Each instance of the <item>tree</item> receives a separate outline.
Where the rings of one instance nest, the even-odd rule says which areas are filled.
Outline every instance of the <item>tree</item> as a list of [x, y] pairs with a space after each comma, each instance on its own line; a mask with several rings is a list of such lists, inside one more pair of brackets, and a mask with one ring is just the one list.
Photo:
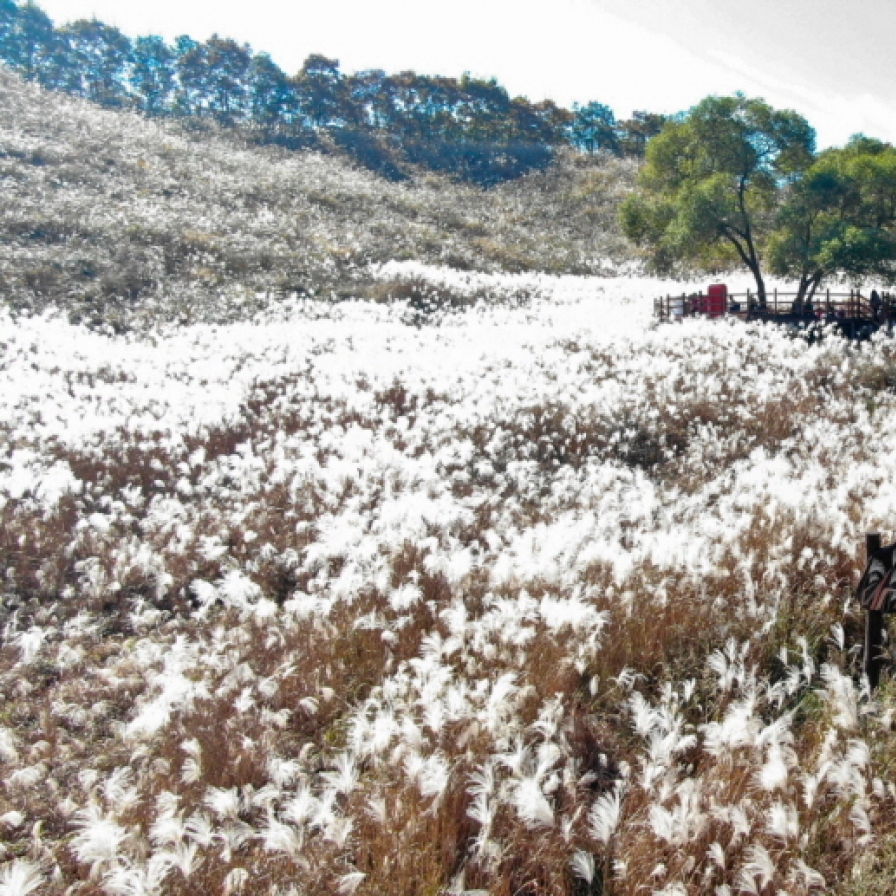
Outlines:
[[570, 128], [571, 141], [574, 146], [591, 154], [600, 149], [618, 154], [618, 141], [615, 127], [616, 123], [613, 111], [607, 106], [593, 100], [584, 106], [573, 104], [573, 118]]
[[632, 113], [632, 118], [617, 123], [616, 128], [619, 150], [622, 155], [643, 158], [646, 152], [646, 147], [649, 140], [660, 133], [667, 119], [664, 115], [642, 111], [636, 111]]
[[479, 143], [488, 143], [506, 140], [513, 137], [508, 133], [512, 104], [506, 90], [493, 78], [488, 79], [474, 78], [464, 73], [457, 86], [456, 114], [461, 125], [463, 139]]
[[566, 143], [566, 134], [573, 120], [572, 113], [556, 105], [553, 101], [547, 100], [534, 104], [523, 98], [518, 97], [511, 101], [510, 117], [511, 121], [510, 139], [519, 141], [554, 146]]
[[169, 105], [176, 81], [175, 62], [175, 53], [161, 37], [155, 36], [137, 37], [133, 43], [131, 63], [128, 79], [135, 96], [138, 107], [148, 115], [162, 115], [169, 111]]
[[12, 41], [18, 22], [19, 9], [14, 0], [0, 0], [0, 59], [7, 61], [13, 51]]
[[[215, 36], [201, 43], [183, 34], [170, 45], [157, 35], [130, 39], [115, 28], [93, 19], [54, 28], [52, 21], [33, 0], [0, 0], [0, 60], [25, 78], [108, 105], [128, 105], [147, 114], [214, 118], [220, 125], [247, 127], [263, 142], [275, 142], [295, 149], [310, 145], [339, 146], [367, 166], [394, 179], [403, 176], [397, 165], [402, 159], [488, 186], [546, 166], [552, 161], [555, 147], [572, 142], [584, 150], [641, 153], [647, 138], [657, 130], [659, 117], [639, 113], [624, 127], [617, 126], [611, 108], [592, 102], [572, 112], [549, 101], [534, 103], [523, 97], [512, 98], [496, 79], [474, 78], [468, 73], [459, 78], [403, 72], [390, 76], [377, 69], [345, 77], [336, 60], [317, 54], [308, 57], [298, 75], [287, 77], [267, 54], [253, 54], [249, 46]], [[319, 133], [329, 134], [321, 143]]]
[[123, 105], [127, 99], [125, 77], [131, 54], [131, 42], [120, 30], [93, 19], [77, 21], [60, 29], [56, 35], [67, 44], [68, 68], [66, 89], [99, 104], [116, 106]]
[[244, 119], [250, 111], [249, 82], [253, 56], [249, 46], [239, 44], [231, 39], [223, 39], [214, 34], [203, 46], [203, 59], [206, 69], [205, 82], [210, 110], [216, 119], [224, 125], [232, 125]]
[[363, 122], [372, 129], [388, 130], [394, 128], [398, 117], [398, 111], [396, 93], [396, 79], [387, 75], [383, 70], [368, 70], [354, 74], [346, 80], [351, 101], [359, 111]]
[[[4, 26], [2, 36], [3, 58], [13, 69], [29, 80], [39, 80], [44, 83], [44, 79], [40, 77], [44, 66], [56, 49], [57, 41], [52, 21], [35, 3], [28, 2], [14, 10], [4, 4]], [[56, 86], [50, 84], [44, 86]]]
[[892, 281], [896, 274], [896, 148], [889, 144], [857, 135], [844, 147], [823, 151], [802, 178], [787, 188], [768, 247], [769, 268], [773, 273], [798, 279], [798, 300], [812, 297], [825, 278], [835, 274], [845, 274], [857, 279], [873, 276]]
[[249, 82], [252, 57], [250, 47], [214, 35], [202, 44], [187, 37], [176, 38], [177, 58], [177, 73], [181, 88], [178, 99], [179, 111], [186, 115], [211, 116], [223, 125], [233, 125], [242, 121], [250, 112]]
[[353, 121], [357, 116], [356, 111], [351, 103], [346, 81], [339, 69], [339, 61], [317, 54], [312, 54], [306, 60], [295, 79], [296, 88], [302, 110], [308, 121], [315, 128], [321, 128]]
[[[465, 103], [466, 96], [454, 79], [421, 75], [411, 72], [403, 72], [388, 80], [387, 93], [389, 104], [394, 111], [393, 120], [398, 132], [403, 140], [430, 142], [464, 139], [470, 128], [471, 111]], [[361, 106], [363, 118], [367, 115], [366, 110]], [[380, 106], [384, 111], [387, 106]]]
[[288, 77], [267, 53], [260, 53], [253, 56], [248, 73], [248, 89], [250, 116], [252, 122], [264, 132], [274, 133], [280, 131], [292, 121], [298, 112], [298, 102], [294, 86]]
[[792, 111], [776, 111], [763, 101], [738, 94], [731, 97], [708, 97], [687, 113], [670, 120], [647, 146], [646, 163], [639, 177], [639, 191], [624, 202], [620, 214], [624, 232], [638, 245], [646, 248], [656, 268], [668, 269], [680, 260], [693, 263], [711, 271], [735, 263], [743, 264], [754, 276], [760, 305], [766, 303], [762, 251], [790, 186], [801, 178], [814, 161], [814, 131], [803, 117]]
[[180, 35], [175, 40], [175, 67], [178, 84], [174, 108], [177, 114], [184, 116], [201, 116], [207, 113], [209, 103], [207, 77], [207, 69], [204, 46], [187, 35]]

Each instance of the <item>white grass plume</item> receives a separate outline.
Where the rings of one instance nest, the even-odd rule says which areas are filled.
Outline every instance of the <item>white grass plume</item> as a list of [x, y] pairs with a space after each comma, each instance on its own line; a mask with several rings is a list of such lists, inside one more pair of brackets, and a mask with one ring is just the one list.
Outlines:
[[605, 845], [609, 844], [618, 826], [621, 814], [622, 796], [622, 786], [617, 786], [611, 792], [601, 795], [595, 801], [588, 814], [589, 830], [593, 837], [601, 843]]
[[28, 896], [44, 885], [44, 878], [40, 866], [33, 862], [25, 859], [15, 859], [0, 870], [0, 896]]

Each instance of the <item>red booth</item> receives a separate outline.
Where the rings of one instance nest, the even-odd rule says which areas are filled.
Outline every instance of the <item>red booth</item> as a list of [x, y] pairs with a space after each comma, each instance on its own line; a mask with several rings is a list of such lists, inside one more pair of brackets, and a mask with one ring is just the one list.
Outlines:
[[704, 314], [708, 317], [723, 317], [728, 309], [728, 287], [723, 283], [715, 283], [706, 289], [706, 295], [698, 296], [692, 307], [699, 314]]
[[702, 297], [702, 312], [706, 314], [711, 318], [716, 318], [724, 316], [727, 310], [728, 293], [726, 284], [715, 284], [708, 287], [706, 295]]

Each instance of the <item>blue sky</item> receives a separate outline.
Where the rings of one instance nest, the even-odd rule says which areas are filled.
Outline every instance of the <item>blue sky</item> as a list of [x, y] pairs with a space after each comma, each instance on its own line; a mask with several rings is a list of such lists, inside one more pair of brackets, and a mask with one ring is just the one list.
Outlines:
[[548, 97], [564, 104], [594, 99], [610, 104], [621, 118], [638, 109], [670, 113], [690, 107], [706, 94], [742, 91], [803, 113], [818, 130], [820, 145], [841, 143], [859, 131], [896, 142], [896, 81], [890, 72], [891, 39], [896, 32], [896, 3], [889, 0], [685, 0], [319, 0], [37, 0], [57, 22], [95, 15], [132, 35], [158, 33], [170, 38], [183, 32], [202, 39], [214, 33], [248, 42], [257, 50], [267, 50], [286, 71], [295, 72], [310, 52], [337, 57], [346, 71], [375, 68], [455, 75], [465, 72], [496, 77], [512, 92], [536, 100]]

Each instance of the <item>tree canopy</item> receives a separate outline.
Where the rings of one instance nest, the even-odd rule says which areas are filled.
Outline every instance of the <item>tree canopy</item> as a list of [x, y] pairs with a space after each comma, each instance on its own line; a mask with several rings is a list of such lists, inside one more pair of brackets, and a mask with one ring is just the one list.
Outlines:
[[858, 135], [844, 147], [823, 151], [801, 178], [786, 189], [768, 245], [769, 267], [772, 273], [799, 279], [800, 293], [811, 296], [827, 276], [843, 274], [856, 278], [873, 276], [890, 281], [896, 268], [896, 147]]
[[687, 113], [667, 123], [659, 135], [648, 144], [645, 165], [639, 180], [640, 190], [623, 204], [621, 212], [624, 231], [638, 244], [649, 249], [657, 268], [669, 268], [679, 259], [712, 269], [739, 261], [754, 275], [760, 300], [764, 302], [765, 290], [761, 256], [764, 243], [775, 225], [776, 213], [786, 187], [813, 163], [816, 136], [807, 122], [795, 112], [774, 110], [763, 101], [738, 95], [731, 97], [708, 97]]
[[864, 137], [855, 137], [846, 147], [816, 152], [814, 131], [805, 119], [793, 111], [777, 111], [763, 101], [738, 94], [731, 97], [708, 97], [688, 112], [665, 123], [659, 135], [649, 143], [637, 192], [622, 205], [621, 220], [625, 233], [646, 251], [655, 268], [667, 271], [684, 262], [710, 272], [741, 264], [754, 275], [759, 302], [765, 303], [765, 271], [793, 278], [799, 282], [799, 298], [810, 297], [826, 277], [833, 275], [892, 277], [896, 260], [896, 148]]
[[607, 148], [614, 152], [618, 152], [619, 147], [614, 112], [607, 106], [597, 102], [591, 102], [583, 106], [575, 103], [573, 107], [573, 119], [570, 130], [573, 142], [580, 148], [590, 153], [594, 153], [597, 149]]

